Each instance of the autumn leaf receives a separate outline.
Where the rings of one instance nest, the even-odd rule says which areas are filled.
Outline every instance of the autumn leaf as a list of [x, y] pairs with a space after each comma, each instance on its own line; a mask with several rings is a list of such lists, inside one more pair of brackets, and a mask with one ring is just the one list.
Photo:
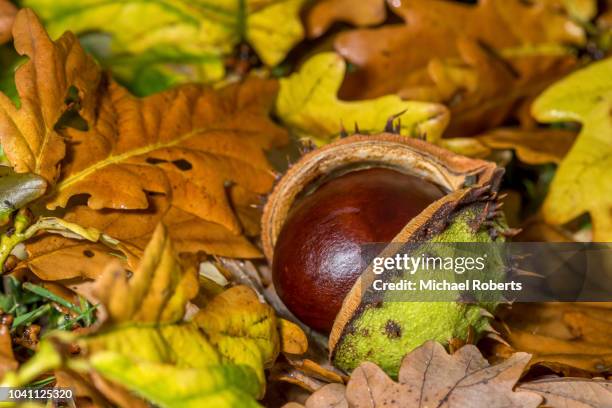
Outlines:
[[[191, 214], [169, 205], [167, 197], [152, 194], [149, 198], [149, 207], [144, 210], [127, 211], [115, 210], [93, 210], [86, 206], [76, 206], [67, 211], [64, 219], [87, 227], [94, 228], [120, 241], [124, 249], [137, 258], [141, 255], [157, 224], [161, 222], [168, 226], [168, 233], [172, 240], [175, 248], [180, 253], [202, 253], [247, 259], [262, 257], [260, 251], [243, 235], [236, 235], [219, 224], [205, 221]], [[40, 278], [46, 280], [61, 280], [82, 277], [92, 279], [97, 278], [105, 265], [122, 254], [101, 244], [72, 239], [46, 233], [39, 235], [25, 245], [29, 257], [21, 265], [29, 269]]]
[[196, 295], [198, 286], [197, 274], [194, 266], [183, 271], [181, 266], [175, 259], [175, 254], [169, 236], [161, 223], [153, 234], [147, 251], [133, 277], [129, 281], [127, 273], [120, 264], [111, 264], [96, 282], [95, 291], [100, 301], [105, 305], [109, 321], [116, 323], [127, 322], [152, 322], [179, 321], [184, 315], [185, 303]]
[[280, 90], [276, 104], [276, 111], [282, 121], [301, 137], [313, 139], [317, 144], [324, 144], [339, 136], [344, 126], [350, 129], [356, 128], [365, 133], [383, 131], [388, 120], [394, 117], [399, 125], [401, 134], [416, 136], [426, 136], [428, 140], [434, 141], [439, 138], [448, 121], [448, 111], [441, 105], [409, 101], [402, 101], [398, 96], [390, 95], [370, 100], [352, 102], [340, 101], [336, 95], [345, 74], [346, 64], [341, 57], [333, 53], [321, 53], [306, 61], [298, 72], [280, 81]]
[[[65, 141], [56, 128], [57, 122], [70, 110], [77, 110], [85, 119], [93, 118], [93, 96], [100, 77], [100, 72], [94, 61], [85, 54], [74, 35], [67, 33], [55, 42], [52, 42], [31, 10], [23, 10], [17, 16], [13, 27], [14, 45], [19, 54], [27, 56], [31, 59], [16, 70], [15, 79], [21, 103], [19, 109], [5, 94], [0, 94], [0, 143], [10, 163], [18, 173], [29, 172], [42, 176], [51, 184], [55, 182], [59, 175], [59, 163], [65, 155]], [[71, 89], [76, 89], [79, 101], [78, 106], [67, 103]]]
[[41, 16], [53, 37], [57, 36], [69, 29], [76, 33], [103, 32], [111, 37], [110, 54], [98, 56], [127, 82], [139, 81], [142, 76], [152, 79], [157, 75], [165, 76], [164, 71], [173, 64], [183, 64], [187, 67], [181, 71], [193, 71], [193, 74], [182, 75], [180, 82], [192, 81], [209, 82], [220, 80], [224, 75], [224, 59], [231, 54], [235, 46], [245, 41], [250, 43], [266, 65], [273, 66], [282, 61], [287, 53], [304, 35], [298, 13], [305, 0], [252, 0], [241, 2], [227, 0], [190, 2], [185, 0], [157, 2], [128, 1], [104, 3], [93, 0], [88, 0], [77, 3], [70, 0], [53, 1], [39, 0], [25, 0], [24, 6], [31, 7]]
[[[42, 202], [50, 209], [66, 206], [72, 196], [86, 194], [91, 209], [139, 210], [129, 213], [74, 211], [70, 220], [101, 230], [107, 229], [119, 215], [145, 225], [118, 222], [110, 233], [128, 241], [135, 253], [141, 252], [156, 224], [161, 221], [173, 226], [173, 238], [177, 238], [181, 253], [204, 251], [214, 254], [250, 258], [260, 256], [259, 252], [244, 236], [258, 233], [258, 212], [249, 208], [273, 185], [274, 174], [264, 154], [265, 149], [284, 143], [287, 134], [272, 122], [268, 115], [276, 95], [277, 83], [269, 80], [253, 79], [217, 90], [196, 85], [187, 85], [142, 99], [136, 98], [123, 88], [101, 74], [100, 68], [82, 50], [74, 37], [68, 34], [56, 43], [51, 42], [36, 17], [28, 9], [20, 12], [15, 28], [15, 37], [18, 44], [28, 38], [37, 55], [18, 70], [16, 78], [23, 104], [20, 110], [0, 116], [0, 127], [9, 130], [2, 134], [2, 144], [17, 171], [28, 171], [32, 168], [53, 181]], [[53, 279], [93, 275], [108, 260], [102, 259], [90, 268], [80, 261], [103, 253], [105, 249], [99, 245], [71, 242], [55, 237], [47, 239], [37, 237], [38, 245], [30, 248], [30, 265], [42, 276]], [[52, 101], [62, 109], [45, 121], [46, 131], [36, 135], [34, 142], [41, 144], [43, 164], [28, 161], [30, 147], [24, 145], [24, 136], [15, 130], [16, 116], [23, 115], [23, 127], [33, 125], [31, 112], [49, 110]], [[34, 91], [32, 83], [39, 80], [46, 90], [57, 81], [66, 95], [51, 100], [45, 91], [43, 99], [37, 100], [28, 94]], [[43, 159], [54, 142], [63, 155], [66, 146], [68, 157], [60, 162]], [[41, 78], [52, 74], [54, 65], [70, 72], [70, 78]], [[74, 127], [66, 126], [68, 110], [86, 123]], [[71, 86], [88, 91], [72, 95]], [[72, 54], [63, 57], [60, 52], [67, 46]], [[73, 67], [76, 61], [88, 69]], [[63, 103], [67, 97], [74, 98], [67, 104]]]
[[47, 184], [43, 178], [34, 174], [24, 173], [15, 173], [10, 167], [4, 166], [0, 166], [0, 225], [6, 223], [10, 214], [43, 195], [46, 189]]
[[15, 358], [12, 346], [11, 327], [12, 319], [5, 315], [0, 316], [0, 379], [3, 378], [6, 373], [16, 369], [18, 367], [18, 363]]
[[609, 406], [612, 402], [612, 382], [601, 380], [590, 380], [578, 378], [554, 378], [552, 379], [546, 379], [525, 383], [518, 387], [518, 390], [535, 393], [541, 395], [544, 399], [545, 406], [560, 407], [595, 408]]
[[399, 372], [398, 382], [394, 382], [381, 368], [371, 362], [364, 362], [354, 371], [342, 395], [339, 385], [328, 385], [312, 395], [306, 403], [308, 407], [319, 407], [330, 406], [333, 400], [334, 406], [369, 407], [382, 406], [394, 407], [421, 406], [451, 407], [455, 406], [484, 407], [538, 407], [543, 398], [531, 392], [514, 392], [514, 388], [530, 358], [529, 354], [517, 353], [502, 363], [490, 366], [475, 346], [469, 345], [460, 348], [455, 354], [449, 355], [439, 343], [430, 341], [405, 356]]
[[536, 165], [550, 163], [559, 164], [566, 156], [576, 138], [575, 132], [559, 129], [535, 129], [531, 130], [516, 128], [498, 128], [477, 136], [466, 138], [456, 138], [444, 139], [440, 142], [442, 146], [457, 153], [472, 157], [488, 157], [493, 150], [513, 150], [520, 161], [524, 163]]
[[414, 1], [388, 1], [391, 10], [402, 18], [406, 24], [384, 25], [378, 28], [355, 30], [339, 34], [335, 42], [336, 50], [358, 68], [348, 78], [340, 93], [350, 99], [370, 98], [395, 93], [404, 98], [447, 103], [451, 110], [452, 120], [447, 134], [453, 136], [467, 136], [501, 124], [521, 101], [527, 101], [555, 79], [568, 72], [577, 63], [572, 51], [567, 45], [581, 46], [585, 44], [585, 31], [570, 18], [559, 11], [559, 5], [547, 0], [524, 2], [517, 0], [486, 0], [474, 5], [438, 0], [418, 0]]
[[[23, 385], [43, 372], [52, 369], [66, 368], [84, 375], [98, 375], [161, 407], [232, 406], [257, 406], [253, 398], [262, 396], [265, 385], [263, 369], [275, 359], [280, 347], [276, 317], [271, 307], [260, 303], [255, 293], [246, 287], [234, 287], [212, 299], [193, 321], [183, 321], [186, 304], [197, 292], [196, 270], [192, 267], [184, 268], [173, 250], [165, 227], [159, 226], [131, 278], [127, 280], [127, 271], [111, 263], [96, 283], [96, 291], [107, 317], [102, 326], [88, 334], [56, 333], [41, 343], [37, 354], [18, 371], [6, 375], [2, 384]], [[82, 352], [77, 355], [66, 355], [63, 350], [70, 343], [75, 343]]]
[[66, 205], [70, 197], [79, 194], [89, 194], [88, 204], [90, 208], [145, 209], [149, 205], [145, 191], [164, 194], [172, 198], [172, 205], [205, 220], [218, 223], [235, 233], [240, 232], [240, 224], [229, 204], [226, 192], [226, 184], [232, 181], [257, 194], [267, 193], [274, 180], [273, 173], [263, 153], [262, 147], [270, 147], [284, 140], [284, 133], [271, 122], [266, 113], [276, 89], [275, 82], [253, 79], [241, 85], [233, 85], [218, 91], [194, 85], [188, 85], [142, 99], [135, 98], [119, 85], [112, 83], [99, 102], [99, 115], [86, 132], [67, 128], [66, 134], [72, 139], [71, 152], [73, 160], [65, 164], [62, 178], [53, 191], [53, 196], [47, 203], [48, 209]]
[[504, 322], [502, 335], [509, 345], [497, 344], [493, 353], [504, 357], [515, 351], [528, 352], [533, 355], [529, 367], [543, 367], [560, 375], [588, 377], [605, 375], [612, 365], [612, 348], [609, 341], [612, 330], [612, 321], [609, 310], [611, 306], [604, 302], [582, 304], [566, 303], [516, 304], [500, 313], [500, 319]]
[[546, 90], [533, 105], [533, 114], [539, 121], [546, 122], [577, 121], [583, 125], [577, 140], [565, 159], [560, 165], [551, 186], [543, 206], [544, 219], [550, 224], [557, 225], [566, 223], [586, 212], [590, 213], [593, 225], [593, 236], [596, 241], [608, 242], [612, 240], [612, 193], [609, 182], [612, 165], [612, 124], [610, 120], [610, 111], [612, 103], [612, 58], [591, 65], [569, 76]]
[[17, 13], [17, 7], [8, 0], [0, 0], [0, 44], [8, 42], [12, 37], [12, 28], [15, 16]]
[[307, 10], [306, 24], [309, 37], [319, 37], [335, 22], [341, 21], [350, 23], [357, 27], [376, 25], [381, 23], [385, 20], [386, 16], [385, 0], [362, 0], [358, 2], [347, 0], [323, 0], [317, 2]]

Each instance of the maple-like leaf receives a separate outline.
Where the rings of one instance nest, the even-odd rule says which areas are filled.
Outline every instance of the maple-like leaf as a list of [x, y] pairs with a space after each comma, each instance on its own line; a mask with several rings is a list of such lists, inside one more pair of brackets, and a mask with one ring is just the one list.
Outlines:
[[543, 207], [544, 218], [549, 224], [557, 225], [566, 223], [586, 212], [590, 213], [593, 225], [593, 238], [597, 241], [607, 242], [612, 241], [612, 191], [610, 181], [612, 177], [612, 123], [610, 113], [612, 106], [612, 57], [603, 61], [595, 63], [565, 78], [548, 89], [535, 101], [532, 111], [535, 117], [542, 122], [576, 121], [583, 125], [577, 140], [559, 167], [551, 185]]
[[568, 72], [576, 63], [573, 50], [565, 45], [582, 46], [585, 42], [585, 32], [573, 19], [559, 11], [559, 6], [548, 0], [529, 2], [517, 0], [481, 0], [475, 6], [442, 0], [414, 0], [408, 1], [388, 1], [391, 10], [406, 22], [402, 25], [384, 25], [378, 28], [353, 30], [339, 35], [335, 42], [335, 49], [357, 67], [349, 76], [340, 94], [353, 100], [395, 93], [405, 98], [448, 103], [453, 117], [447, 134], [455, 136], [466, 136], [499, 125], [520, 102], [527, 101], [555, 79]]
[[172, 64], [184, 64], [186, 68], [171, 71], [175, 77], [172, 82], [200, 81], [207, 82], [219, 80], [224, 76], [224, 59], [232, 53], [235, 46], [244, 41], [250, 43], [266, 65], [273, 66], [282, 61], [286, 54], [303, 36], [303, 30], [299, 17], [299, 13], [304, 0], [259, 0], [237, 1], [232, 0], [212, 1], [166, 0], [155, 2], [143, 2], [138, 0], [101, 2], [94, 0], [85, 0], [77, 2], [70, 0], [25, 0], [23, 5], [33, 8], [45, 21], [52, 37], [71, 29], [77, 33], [103, 32], [110, 35], [110, 52], [99, 53], [99, 57], [126, 81], [137, 84], [136, 90], [146, 91], [152, 88], [152, 84], [145, 84], [141, 79], [155, 80], [158, 76], [165, 77]]
[[330, 406], [333, 400], [333, 406], [370, 407], [426, 407], [433, 406], [441, 408], [460, 406], [477, 408], [518, 407], [538, 407], [542, 399], [538, 394], [513, 390], [530, 358], [528, 353], [517, 353], [502, 363], [495, 365], [490, 365], [475, 346], [471, 345], [464, 346], [450, 356], [438, 342], [429, 341], [407, 355], [403, 360], [399, 373], [398, 382], [394, 382], [381, 368], [371, 362], [365, 362], [354, 370], [343, 394], [338, 385], [328, 385], [312, 395], [305, 405], [312, 408]]
[[334, 53], [321, 53], [306, 61], [299, 71], [288, 77], [281, 79], [281, 87], [276, 104], [276, 111], [280, 118], [299, 136], [312, 139], [322, 145], [339, 136], [344, 126], [350, 129], [354, 126], [362, 132], [382, 132], [388, 120], [395, 117], [401, 134], [416, 136], [426, 136], [428, 140], [435, 141], [440, 137], [448, 121], [448, 112], [444, 106], [436, 104], [408, 101], [404, 101], [393, 94], [369, 100], [349, 102], [338, 99], [337, 92], [344, 77], [346, 64], [340, 56]]

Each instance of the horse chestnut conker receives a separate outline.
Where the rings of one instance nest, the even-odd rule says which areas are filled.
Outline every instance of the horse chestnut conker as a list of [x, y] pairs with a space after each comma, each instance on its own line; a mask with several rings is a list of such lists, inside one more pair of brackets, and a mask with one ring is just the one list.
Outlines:
[[293, 206], [279, 234], [274, 253], [273, 264], [273, 280], [278, 294], [290, 311], [303, 322], [315, 330], [329, 332], [345, 297], [365, 267], [361, 252], [361, 246], [368, 243], [389, 242], [409, 221], [420, 213], [430, 204], [446, 194], [440, 187], [420, 177], [385, 168], [371, 168], [363, 170], [356, 170], [329, 180], [301, 199]]

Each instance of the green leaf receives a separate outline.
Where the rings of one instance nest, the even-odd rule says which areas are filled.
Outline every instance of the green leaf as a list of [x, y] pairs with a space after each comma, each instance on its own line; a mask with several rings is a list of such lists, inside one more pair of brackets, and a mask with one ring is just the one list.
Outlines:
[[337, 95], [346, 71], [346, 62], [336, 53], [321, 53], [306, 61], [299, 71], [288, 77], [280, 80], [280, 90], [275, 108], [281, 120], [293, 130], [300, 137], [313, 139], [317, 144], [326, 144], [340, 135], [343, 127], [351, 129], [355, 126], [363, 133], [379, 132], [384, 129], [388, 120], [395, 116], [401, 134], [412, 136], [424, 136], [431, 142], [439, 139], [449, 120], [449, 114], [444, 106], [432, 103], [405, 101], [393, 94], [369, 100], [350, 102], [339, 100]]
[[595, 63], [570, 75], [549, 88], [537, 99], [532, 107], [532, 113], [540, 121], [549, 123], [553, 122], [574, 121], [579, 122], [583, 125], [577, 140], [559, 167], [543, 205], [543, 213], [546, 221], [551, 224], [564, 224], [587, 212], [591, 215], [593, 226], [593, 238], [597, 241], [608, 242], [612, 241], [612, 171], [612, 57], [603, 61]]
[[43, 195], [46, 189], [47, 185], [46, 181], [41, 177], [37, 175], [29, 173], [16, 173], [10, 167], [4, 166], [0, 166], [0, 225], [6, 223], [11, 213]]
[[299, 16], [299, 12], [305, 0], [165, 0], [147, 2], [138, 0], [114, 0], [101, 2], [97, 0], [24, 0], [23, 5], [34, 9], [45, 21], [51, 36], [56, 37], [68, 29], [79, 34], [95, 32], [108, 33], [112, 38], [109, 49], [102, 53], [96, 53], [105, 65], [109, 65], [129, 82], [138, 81], [138, 89], [149, 92], [138, 79], [144, 71], [145, 76], [159, 76], [156, 81], [166, 81], [163, 77], [167, 74], [175, 77], [172, 82], [182, 75], [177, 72], [171, 73], [174, 64], [185, 64], [200, 81], [207, 82], [217, 81], [224, 76], [224, 60], [240, 42], [249, 42], [266, 65], [273, 66], [282, 61], [287, 53], [304, 36]]

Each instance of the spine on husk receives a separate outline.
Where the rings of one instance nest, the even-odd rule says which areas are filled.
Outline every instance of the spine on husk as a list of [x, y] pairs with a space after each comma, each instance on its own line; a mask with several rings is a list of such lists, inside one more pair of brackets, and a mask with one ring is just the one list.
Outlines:
[[[440, 242], [490, 242], [502, 239], [509, 233], [499, 215], [497, 193], [503, 170], [490, 162], [460, 156], [423, 141], [394, 134], [384, 133], [370, 136], [354, 135], [308, 153], [292, 166], [276, 186], [265, 207], [262, 222], [262, 240], [266, 257], [271, 263], [277, 237], [292, 206], [301, 195], [313, 190], [321, 182], [354, 169], [373, 167], [385, 167], [420, 176], [446, 189], [447, 195], [432, 204], [410, 222], [398, 233], [393, 242], [409, 243]], [[335, 320], [329, 339], [330, 358], [337, 367], [349, 372], [363, 361], [375, 362], [391, 375], [396, 376], [403, 356], [426, 340], [435, 339], [446, 345], [453, 340], [468, 341], [492, 331], [488, 321], [496, 304], [469, 304], [457, 302], [387, 302], [377, 294], [367, 293], [375, 276], [370, 265], [364, 272], [344, 300], [343, 305]], [[398, 246], [391, 244], [378, 256], [392, 256]]]

